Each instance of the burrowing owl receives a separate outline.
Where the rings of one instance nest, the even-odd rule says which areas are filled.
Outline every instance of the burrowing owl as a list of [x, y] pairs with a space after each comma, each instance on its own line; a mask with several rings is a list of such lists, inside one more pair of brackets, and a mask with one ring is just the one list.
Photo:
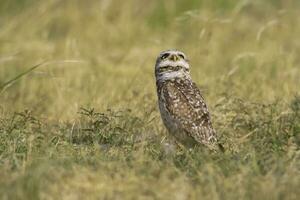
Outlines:
[[186, 146], [191, 147], [200, 144], [206, 146], [210, 149], [215, 149], [219, 148], [223, 151], [223, 147], [218, 143], [215, 131], [212, 126], [209, 112], [202, 95], [200, 91], [192, 80], [190, 74], [189, 64], [186, 56], [183, 52], [176, 50], [169, 50], [161, 52], [156, 61], [155, 70], [157, 92], [160, 112], [163, 121], [170, 134], [174, 136], [176, 140]]

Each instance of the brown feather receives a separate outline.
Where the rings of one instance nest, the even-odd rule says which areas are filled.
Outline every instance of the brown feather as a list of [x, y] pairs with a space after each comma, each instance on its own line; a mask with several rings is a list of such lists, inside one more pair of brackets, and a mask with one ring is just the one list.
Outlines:
[[[212, 126], [209, 112], [202, 95], [196, 84], [187, 79], [186, 80], [177, 78], [172, 80], [167, 81], [161, 84], [159, 88], [158, 94], [162, 94], [161, 98], [164, 102], [166, 111], [173, 119], [176, 124], [177, 130], [183, 132], [195, 140], [196, 143], [207, 145], [213, 145], [216, 141], [216, 134]], [[165, 126], [170, 127], [170, 124]], [[179, 136], [182, 137], [182, 132]]]

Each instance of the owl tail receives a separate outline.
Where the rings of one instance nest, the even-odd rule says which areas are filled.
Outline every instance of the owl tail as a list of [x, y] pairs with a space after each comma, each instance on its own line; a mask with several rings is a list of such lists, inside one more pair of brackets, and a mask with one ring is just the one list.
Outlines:
[[218, 141], [216, 137], [212, 137], [212, 139], [210, 141], [210, 149], [214, 150], [215, 151], [221, 151], [223, 154], [225, 151], [225, 149], [222, 144]]
[[215, 152], [220, 152], [224, 153], [225, 151], [225, 149], [221, 143], [217, 142], [213, 144], [206, 145], [209, 149]]

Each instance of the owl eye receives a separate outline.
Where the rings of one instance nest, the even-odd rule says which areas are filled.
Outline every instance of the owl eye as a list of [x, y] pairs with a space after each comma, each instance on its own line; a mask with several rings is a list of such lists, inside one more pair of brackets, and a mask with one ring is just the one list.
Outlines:
[[185, 59], [185, 56], [183, 54], [179, 54], [177, 55], [183, 59]]
[[168, 53], [166, 53], [162, 55], [161, 58], [161, 59], [165, 59], [171, 54]]

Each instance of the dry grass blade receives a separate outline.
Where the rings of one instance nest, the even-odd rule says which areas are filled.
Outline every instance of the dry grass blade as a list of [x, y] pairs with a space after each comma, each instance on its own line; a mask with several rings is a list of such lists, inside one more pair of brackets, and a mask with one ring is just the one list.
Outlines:
[[46, 62], [44, 61], [40, 63], [35, 65], [27, 70], [19, 74], [13, 78], [9, 80], [0, 86], [0, 94], [1, 94], [10, 86], [15, 82], [24, 76], [28, 74], [37, 68], [45, 64]]

